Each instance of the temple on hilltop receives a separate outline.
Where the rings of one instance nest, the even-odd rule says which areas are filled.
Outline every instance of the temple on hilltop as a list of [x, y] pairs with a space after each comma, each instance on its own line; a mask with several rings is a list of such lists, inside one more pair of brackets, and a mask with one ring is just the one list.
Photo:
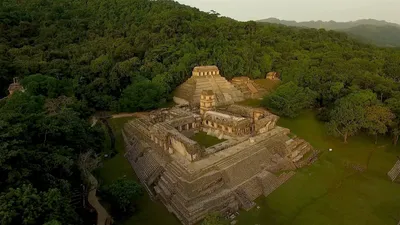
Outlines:
[[198, 105], [200, 100], [200, 96], [203, 90], [208, 90], [213, 91], [216, 99], [216, 106], [226, 105], [245, 100], [245, 99], [242, 93], [223, 77], [220, 74], [218, 67], [214, 66], [200, 66], [194, 68], [191, 77], [187, 81], [177, 88], [175, 92], [174, 101], [179, 104], [183, 104]]
[[[178, 91], [179, 100], [184, 104], [168, 109], [157, 110], [129, 122], [125, 125], [122, 133], [126, 144], [126, 155], [141, 182], [151, 197], [159, 200], [185, 225], [195, 224], [204, 218], [209, 212], [220, 212], [224, 214], [231, 214], [242, 208], [249, 211], [255, 204], [253, 200], [262, 195], [267, 196], [292, 176], [295, 170], [311, 160], [303, 156], [312, 149], [310, 145], [302, 139], [289, 137], [290, 130], [275, 125], [279, 117], [261, 108], [251, 108], [233, 103], [243, 99], [243, 93], [236, 88], [221, 76], [217, 67], [196, 67], [189, 81], [182, 85]], [[210, 147], [205, 147], [192, 139], [199, 132], [225, 140]]]

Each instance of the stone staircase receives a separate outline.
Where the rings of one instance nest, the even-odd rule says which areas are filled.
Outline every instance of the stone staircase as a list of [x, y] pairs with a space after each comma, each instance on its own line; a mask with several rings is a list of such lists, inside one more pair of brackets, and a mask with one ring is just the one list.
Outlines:
[[245, 191], [249, 199], [253, 201], [258, 197], [262, 195], [263, 193], [263, 187], [260, 182], [257, 176], [255, 176], [240, 186], [241, 189]]
[[[281, 128], [277, 128], [272, 131], [267, 133], [266, 133], [259, 137], [263, 139], [263, 141], [256, 140], [256, 144], [253, 144], [250, 149], [248, 143], [244, 142], [236, 146], [244, 149], [248, 149], [248, 151], [242, 151], [244, 150], [239, 151], [233, 155], [230, 156], [221, 161], [216, 163], [215, 166], [220, 168], [224, 168], [229, 166], [244, 158], [250, 154], [253, 154], [261, 149], [265, 147], [265, 145], [269, 143], [269, 141], [273, 141], [273, 139], [278, 139], [281, 134], [282, 129]], [[273, 146], [269, 146], [271, 153], [273, 150]]]
[[400, 173], [400, 160], [398, 160], [393, 167], [388, 173], [389, 178], [393, 181], [392, 182], [396, 180]]
[[279, 185], [279, 179], [273, 174], [267, 171], [265, 171], [259, 175], [258, 176], [259, 181], [263, 187], [264, 196], [267, 196], [275, 190]]
[[152, 156], [150, 152], [145, 152], [144, 154], [135, 161], [129, 160], [134, 170], [142, 184], [146, 184], [144, 186], [151, 198], [154, 198], [154, 194], [152, 189], [150, 187], [152, 184], [159, 176], [163, 171], [163, 169], [158, 163]]
[[248, 211], [254, 207], [255, 205], [255, 203], [249, 199], [248, 195], [246, 193], [243, 189], [239, 188], [238, 187], [235, 191], [235, 194], [237, 198], [240, 203], [242, 208], [247, 211]]
[[233, 99], [234, 102], [243, 101], [244, 99], [243, 93], [237, 89], [229, 82], [223, 77], [219, 76], [215, 77], [213, 77], [214, 82], [218, 85], [220, 89], [223, 93], [227, 93], [231, 95]]
[[149, 185], [149, 186], [153, 184], [160, 176], [163, 171], [164, 171], [163, 167], [159, 166], [147, 179], [147, 185]]
[[[216, 75], [212, 76], [207, 76], [195, 78], [191, 78], [190, 81], [192, 83], [191, 79], [195, 79], [195, 83], [192, 87], [188, 87], [191, 85], [182, 85], [179, 89], [179, 93], [191, 93], [185, 89], [193, 89], [192, 95], [190, 100], [193, 104], [197, 104], [200, 100], [201, 92], [204, 90], [212, 90], [216, 96], [217, 102], [222, 103], [232, 103], [245, 100], [243, 94], [238, 90], [230, 83], [223, 77]], [[231, 95], [231, 99], [227, 99], [227, 94]]]
[[[183, 224], [191, 225], [195, 224], [206, 216], [210, 212], [221, 212], [222, 209], [227, 209], [226, 206], [229, 205], [237, 208], [237, 203], [236, 196], [228, 191], [222, 191], [224, 192], [219, 192], [210, 197], [203, 199], [198, 199], [194, 202], [189, 202], [182, 197], [179, 193], [172, 194], [170, 204], [168, 207], [170, 211], [174, 212], [175, 215], [181, 220]], [[157, 187], [159, 192], [163, 188]]]
[[296, 163], [300, 161], [304, 156], [304, 155], [312, 149], [312, 146], [307, 142], [306, 142], [302, 139], [296, 138], [288, 144], [289, 154], [288, 156], [290, 160], [294, 163]]
[[234, 85], [237, 89], [243, 93], [244, 98], [251, 98], [252, 93], [250, 91], [245, 84], [234, 84]]
[[170, 172], [174, 177], [187, 177], [187, 171], [183, 168], [175, 161], [171, 161], [170, 163], [166, 165], [166, 170]]
[[295, 173], [294, 171], [286, 172], [283, 173], [278, 177], [275, 175], [267, 171], [264, 171], [263, 173], [258, 176], [259, 182], [263, 185], [264, 189], [264, 196], [266, 197], [283, 184], [292, 177]]
[[183, 99], [190, 101], [196, 89], [196, 82], [195, 78], [189, 78], [188, 80], [177, 88], [174, 94], [176, 96]]

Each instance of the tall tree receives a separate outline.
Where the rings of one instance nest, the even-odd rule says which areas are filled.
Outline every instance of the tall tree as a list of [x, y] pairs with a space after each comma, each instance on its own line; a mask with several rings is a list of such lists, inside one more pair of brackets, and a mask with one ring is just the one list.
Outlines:
[[142, 189], [140, 185], [136, 182], [135, 181], [123, 178], [120, 178], [113, 183], [109, 185], [104, 187], [104, 190], [110, 202], [112, 202], [113, 206], [124, 213], [131, 212], [134, 205], [135, 199], [136, 201], [138, 197], [142, 195]]
[[366, 108], [366, 123], [365, 128], [369, 130], [367, 131], [371, 134], [375, 136], [375, 143], [376, 145], [377, 141], [378, 134], [386, 134], [388, 131], [388, 127], [392, 124], [394, 119], [395, 119], [395, 115], [391, 112], [389, 108], [384, 106], [378, 105], [373, 105]]
[[393, 139], [393, 144], [397, 145], [398, 139], [399, 141], [400, 129], [400, 93], [396, 93], [393, 97], [385, 101], [385, 103], [395, 115], [397, 117], [395, 118], [394, 118], [390, 128], [391, 128], [391, 132]]
[[307, 88], [298, 87], [295, 83], [289, 82], [278, 87], [276, 91], [271, 94], [266, 96], [263, 100], [262, 104], [274, 112], [284, 116], [293, 117], [297, 116], [300, 112], [303, 109], [311, 107], [314, 101], [316, 95], [314, 92]]
[[334, 108], [331, 112], [330, 118], [332, 118], [328, 124], [329, 129], [332, 134], [342, 136], [345, 143], [347, 143], [348, 137], [354, 135], [363, 128], [367, 126], [367, 107], [372, 105], [376, 103], [377, 99], [375, 94], [370, 91], [358, 91], [360, 92], [353, 93], [341, 99], [337, 100]]

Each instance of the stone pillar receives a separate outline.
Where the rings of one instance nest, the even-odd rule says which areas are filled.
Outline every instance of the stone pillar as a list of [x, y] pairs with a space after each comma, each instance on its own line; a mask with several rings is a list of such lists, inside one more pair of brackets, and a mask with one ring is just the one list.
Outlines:
[[276, 120], [275, 119], [272, 123], [271, 129], [275, 128], [276, 124]]
[[232, 128], [230, 127], [228, 127], [228, 132], [231, 133], [232, 133]]
[[189, 130], [190, 129], [189, 124], [186, 124], [186, 129]]
[[271, 123], [271, 122], [270, 120], [266, 126], [266, 131], [269, 131], [270, 130], [269, 127]]
[[182, 131], [182, 126], [179, 126], [179, 131]]
[[196, 123], [194, 121], [192, 124], [192, 128], [196, 128]]

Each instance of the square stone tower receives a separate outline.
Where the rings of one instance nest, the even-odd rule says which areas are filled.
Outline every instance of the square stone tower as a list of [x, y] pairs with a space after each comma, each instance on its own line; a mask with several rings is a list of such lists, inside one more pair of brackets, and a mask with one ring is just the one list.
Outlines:
[[211, 90], [204, 90], [203, 92], [202, 90], [200, 101], [200, 114], [202, 115], [206, 114], [204, 113], [211, 110], [214, 110], [216, 105], [215, 102], [215, 96], [213, 91]]

